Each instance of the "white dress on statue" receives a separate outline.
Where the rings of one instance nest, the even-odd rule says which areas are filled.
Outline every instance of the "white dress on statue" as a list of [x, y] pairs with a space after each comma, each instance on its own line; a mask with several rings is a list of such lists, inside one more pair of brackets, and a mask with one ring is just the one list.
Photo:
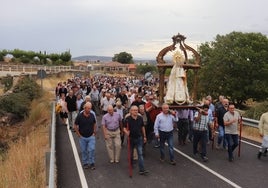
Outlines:
[[181, 65], [184, 60], [181, 55], [178, 52], [174, 54], [175, 63], [173, 67], [172, 68], [167, 85], [167, 90], [165, 98], [164, 97], [165, 103], [171, 104], [175, 102], [175, 103], [180, 104], [191, 103], [189, 96], [187, 85], [186, 76], [186, 72], [182, 66]]

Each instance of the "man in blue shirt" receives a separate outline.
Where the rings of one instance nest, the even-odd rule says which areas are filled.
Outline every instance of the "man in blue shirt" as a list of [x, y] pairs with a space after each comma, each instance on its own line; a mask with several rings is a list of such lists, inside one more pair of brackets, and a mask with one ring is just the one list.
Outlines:
[[174, 122], [177, 122], [178, 120], [176, 116], [176, 112], [174, 111], [170, 111], [169, 109], [169, 105], [167, 104], [163, 104], [162, 107], [162, 111], [161, 113], [157, 115], [154, 126], [154, 131], [156, 138], [160, 138], [160, 158], [161, 162], [163, 162], [165, 158], [165, 150], [164, 152], [165, 141], [167, 141], [169, 150], [170, 160], [170, 164], [175, 165], [176, 165], [176, 163], [174, 159], [173, 136]]

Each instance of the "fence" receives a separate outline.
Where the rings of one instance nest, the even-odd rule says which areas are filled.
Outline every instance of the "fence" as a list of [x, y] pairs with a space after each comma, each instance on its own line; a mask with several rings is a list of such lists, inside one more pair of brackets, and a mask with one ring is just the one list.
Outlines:
[[56, 126], [55, 107], [55, 102], [53, 102], [52, 105], [52, 116], [51, 125], [49, 133], [50, 143], [50, 152], [47, 152], [46, 155], [46, 179], [47, 177], [46, 181], [49, 188], [53, 188], [55, 187], [56, 179], [55, 173], [56, 167], [56, 155], [55, 157], [56, 148], [55, 150], [56, 144], [55, 140]]
[[64, 72], [73, 70], [73, 67], [71, 66], [53, 66], [35, 65], [0, 65], [0, 69], [2, 76], [5, 76], [6, 74], [15, 75], [19, 75], [23, 73], [26, 74], [37, 74], [37, 71], [40, 70], [45, 70], [47, 74], [53, 73]]
[[245, 125], [253, 127], [258, 128], [259, 121], [257, 120], [246, 118], [242, 117], [243, 126], [244, 125]]

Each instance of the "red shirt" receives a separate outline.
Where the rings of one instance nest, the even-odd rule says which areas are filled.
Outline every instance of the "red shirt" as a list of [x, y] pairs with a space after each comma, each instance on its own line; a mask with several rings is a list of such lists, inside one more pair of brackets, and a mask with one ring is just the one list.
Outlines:
[[[157, 107], [153, 108], [149, 113], [148, 111], [150, 119], [154, 124], [157, 115], [162, 111], [161, 108], [158, 108]], [[151, 102], [147, 102], [145, 105], [145, 109], [147, 109], [151, 107], [152, 106]]]

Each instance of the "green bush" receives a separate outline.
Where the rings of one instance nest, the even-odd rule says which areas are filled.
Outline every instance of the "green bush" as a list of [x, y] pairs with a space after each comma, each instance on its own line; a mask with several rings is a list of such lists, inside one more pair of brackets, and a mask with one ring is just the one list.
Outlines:
[[247, 110], [244, 115], [245, 116], [252, 119], [259, 120], [261, 115], [265, 112], [267, 112], [268, 110], [268, 101], [263, 101], [265, 102], [258, 103]]
[[22, 79], [18, 81], [18, 82], [14, 88], [13, 93], [3, 96], [0, 99], [0, 108], [2, 112], [4, 112], [11, 113], [16, 115], [20, 118], [25, 118], [23, 117], [29, 116], [28, 115], [30, 108], [31, 101], [41, 96], [41, 89], [39, 85], [34, 80], [29, 77], [23, 77]]
[[15, 114], [20, 118], [23, 118], [27, 116], [30, 108], [30, 102], [31, 102], [27, 96], [27, 94], [25, 93], [12, 93], [8, 95], [2, 97], [0, 101], [0, 107], [3, 111]]
[[28, 99], [32, 101], [32, 100], [41, 96], [41, 88], [34, 80], [29, 77], [24, 77], [24, 78], [20, 80], [14, 88], [13, 92], [16, 93], [24, 93], [26, 94]]
[[5, 76], [7, 77], [3, 77], [1, 81], [1, 82], [4, 86], [4, 91], [6, 92], [7, 91], [12, 87], [13, 83], [13, 77], [11, 76]]
[[148, 64], [144, 65], [138, 65], [136, 71], [136, 73], [144, 75], [145, 73], [150, 72], [154, 73], [157, 72], [157, 67], [155, 65], [151, 65]]
[[20, 61], [25, 64], [27, 64], [31, 63], [31, 59], [29, 57], [23, 56], [19, 58], [19, 62]]

